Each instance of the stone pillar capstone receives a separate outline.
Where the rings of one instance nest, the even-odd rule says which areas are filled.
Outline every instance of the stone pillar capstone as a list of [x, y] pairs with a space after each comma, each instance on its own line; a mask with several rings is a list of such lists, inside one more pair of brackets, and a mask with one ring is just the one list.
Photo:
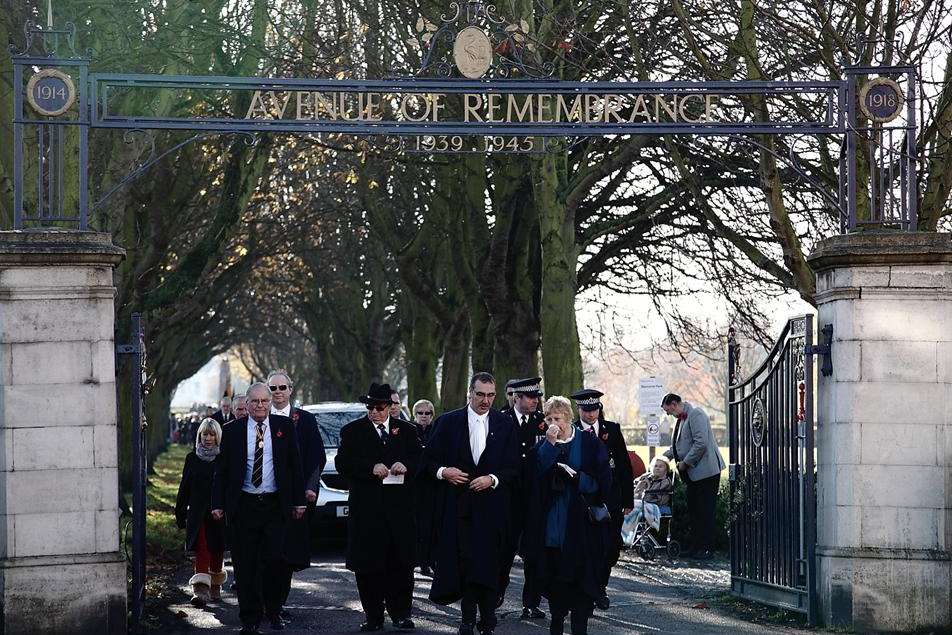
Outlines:
[[73, 231], [41, 230], [33, 231], [0, 231], [0, 444], [0, 585], [2, 613], [1, 633], [126, 633], [126, 564], [119, 552], [117, 430], [115, 371], [113, 270], [125, 252], [112, 244], [109, 234]]
[[833, 237], [820, 242], [809, 260], [817, 276], [818, 328], [833, 323], [833, 375], [819, 378], [817, 410], [817, 577], [821, 620], [829, 626], [846, 627], [860, 632], [944, 629], [952, 627], [952, 319], [952, 234], [868, 232]]

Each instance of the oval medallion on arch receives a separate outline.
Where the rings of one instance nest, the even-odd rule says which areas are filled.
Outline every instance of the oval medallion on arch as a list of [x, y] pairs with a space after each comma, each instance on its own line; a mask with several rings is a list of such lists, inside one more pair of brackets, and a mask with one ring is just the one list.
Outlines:
[[470, 79], [480, 79], [491, 67], [493, 56], [493, 49], [489, 38], [483, 30], [474, 26], [470, 26], [461, 30], [456, 36], [453, 48], [453, 56], [457, 67], [462, 75]]

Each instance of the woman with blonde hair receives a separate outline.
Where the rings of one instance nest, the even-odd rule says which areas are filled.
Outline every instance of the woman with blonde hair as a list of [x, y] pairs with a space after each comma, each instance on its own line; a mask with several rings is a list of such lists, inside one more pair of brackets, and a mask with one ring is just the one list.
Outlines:
[[193, 596], [190, 601], [193, 606], [203, 607], [211, 600], [220, 600], [221, 586], [228, 576], [223, 569], [224, 542], [224, 531], [223, 522], [214, 520], [211, 515], [211, 491], [214, 472], [214, 462], [219, 453], [222, 434], [221, 427], [217, 421], [209, 417], [204, 419], [199, 426], [196, 435], [195, 450], [187, 455], [176, 501], [175, 513], [177, 526], [186, 530], [186, 548], [195, 554], [194, 573], [189, 582], [192, 586]]
[[552, 396], [543, 405], [547, 436], [534, 447], [535, 467], [529, 513], [523, 557], [534, 565], [525, 569], [535, 571], [551, 611], [550, 634], [561, 635], [564, 631], [564, 620], [570, 615], [572, 635], [586, 635], [595, 600], [601, 596], [603, 589], [603, 570], [611, 525], [605, 503], [609, 499], [612, 478], [605, 445], [591, 435], [583, 434], [574, 426], [571, 404], [566, 397]]

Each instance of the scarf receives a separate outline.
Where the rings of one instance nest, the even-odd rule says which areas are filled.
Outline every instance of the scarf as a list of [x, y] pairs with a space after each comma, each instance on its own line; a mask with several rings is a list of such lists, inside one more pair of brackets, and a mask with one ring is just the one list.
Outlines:
[[196, 439], [196, 443], [195, 452], [197, 457], [203, 461], [208, 462], [213, 461], [220, 451], [220, 444], [216, 445], [212, 448], [206, 448], [202, 443], [200, 439]]

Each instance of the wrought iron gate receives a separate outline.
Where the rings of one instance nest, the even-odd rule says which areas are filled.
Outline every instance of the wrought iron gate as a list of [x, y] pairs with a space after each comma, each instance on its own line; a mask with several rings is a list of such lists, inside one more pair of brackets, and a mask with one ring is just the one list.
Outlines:
[[[130, 344], [121, 344], [116, 347], [117, 356], [131, 356], [130, 372], [131, 408], [130, 426], [132, 447], [132, 550], [131, 627], [134, 631], [139, 626], [144, 608], [145, 594], [145, 543], [146, 521], [147, 436], [144, 429], [145, 423], [142, 404], [146, 370], [146, 354], [143, 322], [139, 313], [133, 313], [131, 319]], [[118, 391], [123, 389], [117, 386]]]
[[738, 378], [739, 348], [731, 329], [728, 347], [727, 415], [730, 459], [729, 476], [731, 503], [731, 564], [732, 592], [746, 598], [804, 613], [813, 624], [816, 610], [815, 568], [814, 407], [814, 317], [809, 315], [790, 319], [765, 361], [746, 378]]

